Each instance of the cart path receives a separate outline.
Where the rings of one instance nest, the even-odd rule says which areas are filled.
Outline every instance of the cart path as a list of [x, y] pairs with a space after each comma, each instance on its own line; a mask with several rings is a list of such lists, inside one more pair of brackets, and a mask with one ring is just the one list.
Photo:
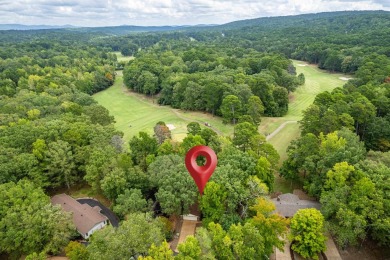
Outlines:
[[266, 141], [268, 141], [281, 131], [287, 124], [296, 123], [299, 121], [295, 121], [291, 120], [293, 121], [287, 121], [281, 124], [279, 127], [266, 137]]

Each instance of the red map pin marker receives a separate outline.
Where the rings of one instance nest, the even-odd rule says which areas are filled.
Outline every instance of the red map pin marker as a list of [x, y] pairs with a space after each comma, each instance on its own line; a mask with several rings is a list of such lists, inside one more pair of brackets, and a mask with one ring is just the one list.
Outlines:
[[[210, 148], [206, 146], [200, 145], [192, 148], [187, 152], [185, 159], [185, 164], [187, 169], [194, 180], [196, 184], [201, 195], [202, 195], [206, 184], [213, 173], [216, 167], [217, 163], [217, 157], [214, 151]], [[201, 166], [197, 164], [196, 160], [198, 156], [203, 156], [207, 159], [205, 165]]]

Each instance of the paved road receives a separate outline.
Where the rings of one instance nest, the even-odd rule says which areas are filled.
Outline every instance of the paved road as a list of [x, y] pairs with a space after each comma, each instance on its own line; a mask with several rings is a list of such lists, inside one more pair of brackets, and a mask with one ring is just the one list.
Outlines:
[[91, 206], [91, 207], [98, 206], [102, 209], [101, 212], [104, 215], [108, 218], [112, 226], [117, 227], [119, 226], [119, 220], [117, 216], [108, 208], [98, 201], [94, 199], [86, 198], [82, 198], [84, 199], [78, 199], [76, 200], [82, 204], [87, 204]]
[[287, 121], [282, 124], [274, 131], [266, 137], [266, 139], [267, 141], [274, 137], [277, 134], [287, 125], [285, 124], [296, 123], [298, 122], [296, 121]]

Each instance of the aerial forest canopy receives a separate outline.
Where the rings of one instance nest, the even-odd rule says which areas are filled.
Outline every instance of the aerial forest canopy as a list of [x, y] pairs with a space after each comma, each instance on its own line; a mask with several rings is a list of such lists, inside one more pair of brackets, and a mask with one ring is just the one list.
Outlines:
[[[297, 74], [290, 59], [305, 60], [331, 72], [341, 72], [352, 78], [341, 88], [319, 94], [312, 105], [304, 111], [300, 122], [301, 137], [291, 143], [280, 173], [285, 179], [300, 182], [307, 192], [320, 200], [326, 225], [342, 247], [355, 245], [369, 237], [384, 245], [389, 245], [390, 215], [389, 179], [390, 171], [390, 13], [380, 11], [340, 12], [246, 20], [218, 26], [143, 29], [130, 27], [84, 28], [26, 31], [0, 31], [0, 253], [7, 253], [11, 258], [40, 253], [58, 253], [74, 235], [70, 214], [59, 215], [59, 208], [49, 205], [49, 195], [57, 188], [74, 188], [78, 185], [88, 185], [92, 191], [105, 197], [112, 203], [112, 209], [123, 221], [119, 229], [109, 228], [95, 233], [87, 250], [83, 248], [84, 259], [118, 254], [118, 259], [141, 255], [158, 259], [159, 254], [168, 249], [164, 240], [173, 236], [165, 217], [155, 218], [149, 214], [152, 208], [165, 215], [188, 213], [191, 205], [198, 201], [204, 216], [204, 227], [181, 247], [178, 258], [207, 256], [207, 259], [263, 255], [269, 257], [274, 246], [282, 249], [288, 221], [273, 213], [274, 209], [264, 197], [272, 190], [280, 158], [276, 151], [257, 130], [263, 116], [284, 116], [288, 111], [289, 94], [305, 82], [305, 75]], [[154, 136], [141, 132], [124, 145], [123, 134], [114, 128], [114, 118], [90, 96], [109, 87], [115, 82], [116, 70], [123, 70], [124, 83], [130, 90], [157, 98], [159, 104], [187, 110], [205, 111], [235, 125], [234, 137], [221, 137], [211, 129], [194, 122], [187, 124], [188, 133], [182, 142], [172, 140], [170, 130], [164, 122], [155, 122]], [[218, 153], [219, 164], [202, 197], [198, 199], [196, 187], [185, 170], [183, 157], [190, 147], [201, 144], [211, 146]], [[119, 61], [114, 52], [135, 57], [130, 62]], [[156, 236], [139, 237], [135, 230], [148, 230]], [[133, 238], [124, 242], [121, 236]]]

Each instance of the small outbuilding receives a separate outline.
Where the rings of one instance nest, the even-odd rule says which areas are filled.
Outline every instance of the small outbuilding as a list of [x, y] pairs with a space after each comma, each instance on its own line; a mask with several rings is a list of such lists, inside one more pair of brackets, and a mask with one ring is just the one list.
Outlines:
[[96, 231], [102, 228], [108, 224], [108, 220], [107, 217], [100, 213], [101, 209], [99, 206], [92, 207], [87, 204], [81, 204], [76, 200], [69, 196], [65, 194], [59, 194], [51, 198], [51, 203], [54, 205], [61, 205], [62, 209], [67, 212], [72, 212], [73, 217], [73, 221], [75, 225], [77, 230], [81, 235], [82, 237], [86, 239]]
[[294, 215], [299, 209], [312, 208], [320, 209], [322, 205], [318, 202], [309, 200], [301, 200], [297, 195], [289, 193], [285, 193], [287, 194], [282, 194], [277, 197], [278, 198], [273, 198], [272, 201], [275, 205], [277, 214], [278, 213], [284, 217], [293, 217]]

